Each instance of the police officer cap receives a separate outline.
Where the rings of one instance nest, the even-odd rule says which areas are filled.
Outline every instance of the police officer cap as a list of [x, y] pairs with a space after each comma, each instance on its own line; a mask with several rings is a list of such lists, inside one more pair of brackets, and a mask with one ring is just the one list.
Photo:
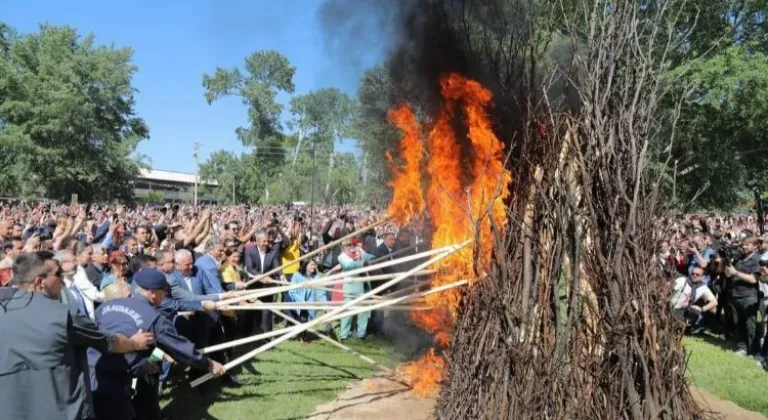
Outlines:
[[140, 287], [147, 290], [165, 289], [169, 286], [167, 282], [166, 277], [163, 273], [156, 269], [152, 268], [145, 268], [138, 271], [133, 277], [133, 282]]

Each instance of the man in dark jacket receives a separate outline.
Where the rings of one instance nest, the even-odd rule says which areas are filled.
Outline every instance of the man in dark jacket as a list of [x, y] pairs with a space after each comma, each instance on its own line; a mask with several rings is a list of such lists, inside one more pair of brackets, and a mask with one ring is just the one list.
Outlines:
[[0, 288], [0, 330], [2, 334], [0, 341], [0, 419], [88, 419], [93, 417], [90, 389], [87, 385], [86, 366], [83, 352], [85, 348], [92, 347], [104, 352], [121, 353], [143, 349], [151, 342], [152, 335], [145, 333], [134, 334], [130, 339], [120, 333], [106, 333], [98, 329], [91, 319], [79, 313], [60, 301], [63, 286], [61, 269], [50, 252], [21, 254], [14, 266], [13, 288]]

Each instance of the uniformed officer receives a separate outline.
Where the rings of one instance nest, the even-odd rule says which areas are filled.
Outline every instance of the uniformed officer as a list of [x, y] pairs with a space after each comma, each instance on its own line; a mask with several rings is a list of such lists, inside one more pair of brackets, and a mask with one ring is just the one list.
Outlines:
[[[170, 320], [157, 310], [166, 296], [168, 284], [164, 273], [152, 268], [144, 268], [133, 276], [134, 294], [131, 298], [117, 299], [103, 304], [96, 312], [96, 321], [102, 330], [118, 332], [130, 336], [135, 332], [143, 330], [154, 333], [155, 345], [178, 362], [211, 372], [218, 377], [226, 372], [222, 365], [205, 357], [196, 351], [192, 343], [177, 333]], [[155, 419], [159, 414], [157, 387], [150, 384], [142, 378], [159, 372], [157, 366], [148, 360], [154, 348], [150, 348], [144, 351], [120, 355], [104, 354], [94, 349], [89, 349], [88, 356], [94, 394], [94, 402], [97, 419]], [[133, 377], [138, 378], [134, 400], [131, 402], [131, 383]]]

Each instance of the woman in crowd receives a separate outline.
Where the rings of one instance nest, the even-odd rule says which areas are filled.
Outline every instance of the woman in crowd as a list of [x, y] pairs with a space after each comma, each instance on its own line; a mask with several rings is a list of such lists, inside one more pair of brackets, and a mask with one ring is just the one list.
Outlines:
[[[222, 281], [226, 290], [236, 290], [242, 282], [242, 270], [239, 264], [240, 262], [241, 252], [236, 248], [228, 248], [225, 252], [225, 258], [221, 266]], [[238, 330], [236, 312], [231, 311], [221, 311], [221, 315], [220, 320], [224, 330], [224, 337], [225, 341], [231, 341], [236, 339]], [[232, 356], [232, 349], [226, 350], [229, 360]]]
[[103, 291], [112, 284], [130, 284], [131, 282], [129, 275], [128, 265], [129, 261], [125, 254], [121, 251], [114, 251], [108, 255], [110, 256], [108, 260], [111, 268], [111, 271], [109, 275], [105, 276], [101, 282], [99, 289]]
[[[301, 303], [327, 302], [328, 298], [326, 292], [312, 288], [297, 288], [289, 291], [286, 295], [286, 302]], [[310, 260], [301, 262], [299, 270], [292, 275], [291, 280], [291, 284], [299, 284], [318, 279], [321, 275], [318, 271], [318, 263], [311, 259]], [[303, 323], [315, 318], [316, 314], [316, 310], [291, 310], [291, 317]], [[308, 337], [305, 332], [300, 339], [306, 342]], [[326, 325], [326, 331], [330, 329], [330, 325]]]

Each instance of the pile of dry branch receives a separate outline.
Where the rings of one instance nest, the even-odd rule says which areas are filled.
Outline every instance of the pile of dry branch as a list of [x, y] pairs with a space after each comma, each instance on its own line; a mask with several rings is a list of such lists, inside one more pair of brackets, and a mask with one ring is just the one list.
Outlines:
[[439, 419], [689, 419], [702, 417], [689, 392], [685, 377], [686, 356], [680, 340], [682, 332], [669, 315], [663, 284], [651, 261], [655, 249], [654, 222], [659, 215], [657, 173], [648, 168], [652, 152], [664, 149], [672, 140], [659, 121], [658, 104], [664, 96], [664, 53], [678, 38], [669, 24], [681, 3], [675, 0], [654, 2], [586, 0], [579, 2], [583, 10], [570, 16], [573, 28], [589, 28], [573, 35], [573, 73], [561, 72], [552, 79], [566, 80], [577, 93], [579, 106], [564, 113], [545, 101], [530, 104], [527, 133], [520, 133], [513, 150], [526, 152], [510, 162], [515, 172], [513, 199], [509, 205], [510, 229], [497, 237], [493, 272], [466, 294], [459, 315], [438, 406]]

